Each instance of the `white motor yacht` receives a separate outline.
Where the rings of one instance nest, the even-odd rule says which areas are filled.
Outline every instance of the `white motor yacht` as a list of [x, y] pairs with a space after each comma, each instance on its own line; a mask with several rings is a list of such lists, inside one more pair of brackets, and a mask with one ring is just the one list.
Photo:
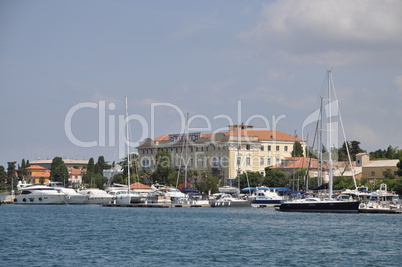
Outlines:
[[210, 203], [211, 207], [251, 207], [251, 203], [252, 204], [250, 199], [245, 199], [233, 196], [234, 195], [223, 193], [219, 194], [216, 194], [215, 198], [210, 199]]
[[98, 189], [85, 189], [77, 192], [79, 193], [86, 196], [86, 204], [97, 204], [99, 205], [108, 204], [112, 201], [113, 197], [113, 196], [107, 193], [106, 191]]
[[131, 190], [129, 192], [128, 188], [121, 188], [123, 189], [110, 190], [108, 194], [113, 197], [113, 202], [116, 204], [130, 204], [141, 203], [145, 202], [145, 196], [141, 193], [136, 192]]
[[87, 198], [88, 197], [84, 195], [79, 193], [75, 190], [71, 188], [65, 188], [61, 182], [49, 182], [49, 186], [60, 191], [61, 192], [65, 194], [64, 199], [66, 204], [86, 204]]
[[58, 189], [53, 188], [43, 184], [29, 185], [25, 185], [19, 184], [17, 187], [21, 194], [15, 196], [14, 201], [15, 204], [66, 204], [65, 199], [66, 194], [62, 192]]

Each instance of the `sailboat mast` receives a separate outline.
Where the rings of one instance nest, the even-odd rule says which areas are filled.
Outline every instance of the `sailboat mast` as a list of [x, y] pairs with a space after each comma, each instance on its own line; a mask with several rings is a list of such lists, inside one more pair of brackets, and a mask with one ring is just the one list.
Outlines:
[[186, 132], [185, 139], [185, 178], [184, 189], [188, 188], [187, 187], [188, 169], [188, 134], [188, 120], [189, 114], [187, 113], [186, 123], [185, 132]]
[[240, 126], [238, 122], [237, 129], [237, 173], [238, 187], [240, 190], [240, 130], [239, 128]]
[[333, 189], [333, 174], [332, 149], [332, 120], [331, 101], [331, 84], [332, 78], [331, 69], [329, 69], [328, 72], [328, 105], [329, 127], [328, 131], [329, 137], [328, 135], [329, 161], [329, 198], [332, 199]]
[[318, 185], [320, 186], [322, 185], [323, 177], [323, 168], [322, 170], [323, 162], [323, 143], [322, 136], [323, 125], [322, 113], [323, 99], [321, 96], [320, 109], [319, 120], [320, 126], [319, 126], [320, 128], [318, 132], [319, 136], [319, 143], [318, 147], [319, 151], [319, 173], [318, 178], [319, 176], [319, 181]]
[[125, 98], [126, 106], [126, 138], [127, 156], [127, 166], [128, 184], [128, 193], [130, 193], [130, 186], [131, 182], [130, 181], [130, 158], [129, 141], [129, 133], [128, 116], [128, 110], [127, 97]]

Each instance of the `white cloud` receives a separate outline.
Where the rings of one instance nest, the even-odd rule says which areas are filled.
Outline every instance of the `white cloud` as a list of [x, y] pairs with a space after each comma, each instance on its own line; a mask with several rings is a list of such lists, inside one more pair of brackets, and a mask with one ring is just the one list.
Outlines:
[[378, 59], [383, 60], [383, 64], [394, 64], [402, 65], [400, 58], [396, 60], [396, 54], [401, 55], [400, 48], [402, 44], [402, 1], [360, 0], [351, 1], [347, 0], [335, 1], [307, 0], [286, 0], [277, 1], [264, 5], [258, 25], [248, 33], [243, 34], [239, 37], [270, 51], [272, 55], [276, 55], [295, 62], [309, 62], [334, 65], [374, 62], [378, 64]]

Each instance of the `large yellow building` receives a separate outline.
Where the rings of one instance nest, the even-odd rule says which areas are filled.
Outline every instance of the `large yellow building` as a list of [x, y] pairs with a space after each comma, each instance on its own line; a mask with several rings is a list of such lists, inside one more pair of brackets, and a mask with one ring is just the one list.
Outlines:
[[[238, 167], [241, 172], [247, 171], [264, 173], [265, 167], [279, 164], [283, 158], [290, 157], [293, 150], [294, 141], [299, 141], [305, 151], [305, 141], [291, 135], [278, 131], [253, 129], [253, 126], [239, 125], [230, 126], [227, 132], [214, 133], [206, 134], [198, 133], [163, 135], [152, 140], [149, 138], [143, 141], [138, 148], [140, 168], [143, 170], [153, 171], [155, 166], [155, 157], [158, 152], [165, 151], [171, 155], [174, 169], [183, 169], [187, 160], [187, 169], [219, 176], [223, 178], [224, 183], [228, 183], [228, 179], [236, 179]], [[239, 156], [238, 161], [235, 159]]]

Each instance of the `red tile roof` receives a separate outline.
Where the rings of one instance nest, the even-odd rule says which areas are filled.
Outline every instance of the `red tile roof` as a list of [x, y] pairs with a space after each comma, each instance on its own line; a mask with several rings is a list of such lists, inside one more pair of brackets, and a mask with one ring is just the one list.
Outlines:
[[130, 188], [133, 189], [152, 189], [152, 188], [148, 186], [138, 182], [135, 183], [130, 185]]
[[[298, 169], [302, 168], [307, 169], [307, 168], [314, 169], [318, 169], [319, 167], [319, 162], [317, 159], [301, 157], [290, 157], [283, 159], [281, 163], [276, 165], [271, 168], [276, 169]], [[324, 169], [327, 166], [323, 166]]]
[[[278, 131], [268, 130], [246, 129], [244, 130], [240, 130], [240, 134], [243, 138], [243, 136], [254, 137], [258, 137], [259, 140], [266, 141], [292, 141], [290, 142], [299, 141], [305, 141], [301, 139], [285, 133]], [[238, 131], [236, 130], [235, 130], [228, 132], [223, 133], [228, 136], [236, 136], [238, 135]]]
[[[242, 130], [241, 129], [239, 133], [241, 137], [257, 137], [259, 141], [287, 141], [292, 142], [297, 141], [301, 142], [305, 141], [301, 139], [285, 133], [279, 131], [269, 130], [246, 129]], [[168, 141], [169, 139], [169, 135], [165, 134], [166, 135], [163, 135], [153, 139], [153, 141]], [[234, 131], [223, 132], [222, 134], [226, 136], [235, 136], [239, 135], [237, 130], [232, 130]], [[201, 134], [201, 138], [209, 138], [216, 134], [211, 133], [209, 134]]]
[[83, 172], [79, 169], [71, 168], [69, 170], [69, 174], [72, 175], [81, 175], [82, 173]]
[[38, 165], [33, 165], [24, 169], [29, 170], [45, 170], [47, 169], [43, 167]]

